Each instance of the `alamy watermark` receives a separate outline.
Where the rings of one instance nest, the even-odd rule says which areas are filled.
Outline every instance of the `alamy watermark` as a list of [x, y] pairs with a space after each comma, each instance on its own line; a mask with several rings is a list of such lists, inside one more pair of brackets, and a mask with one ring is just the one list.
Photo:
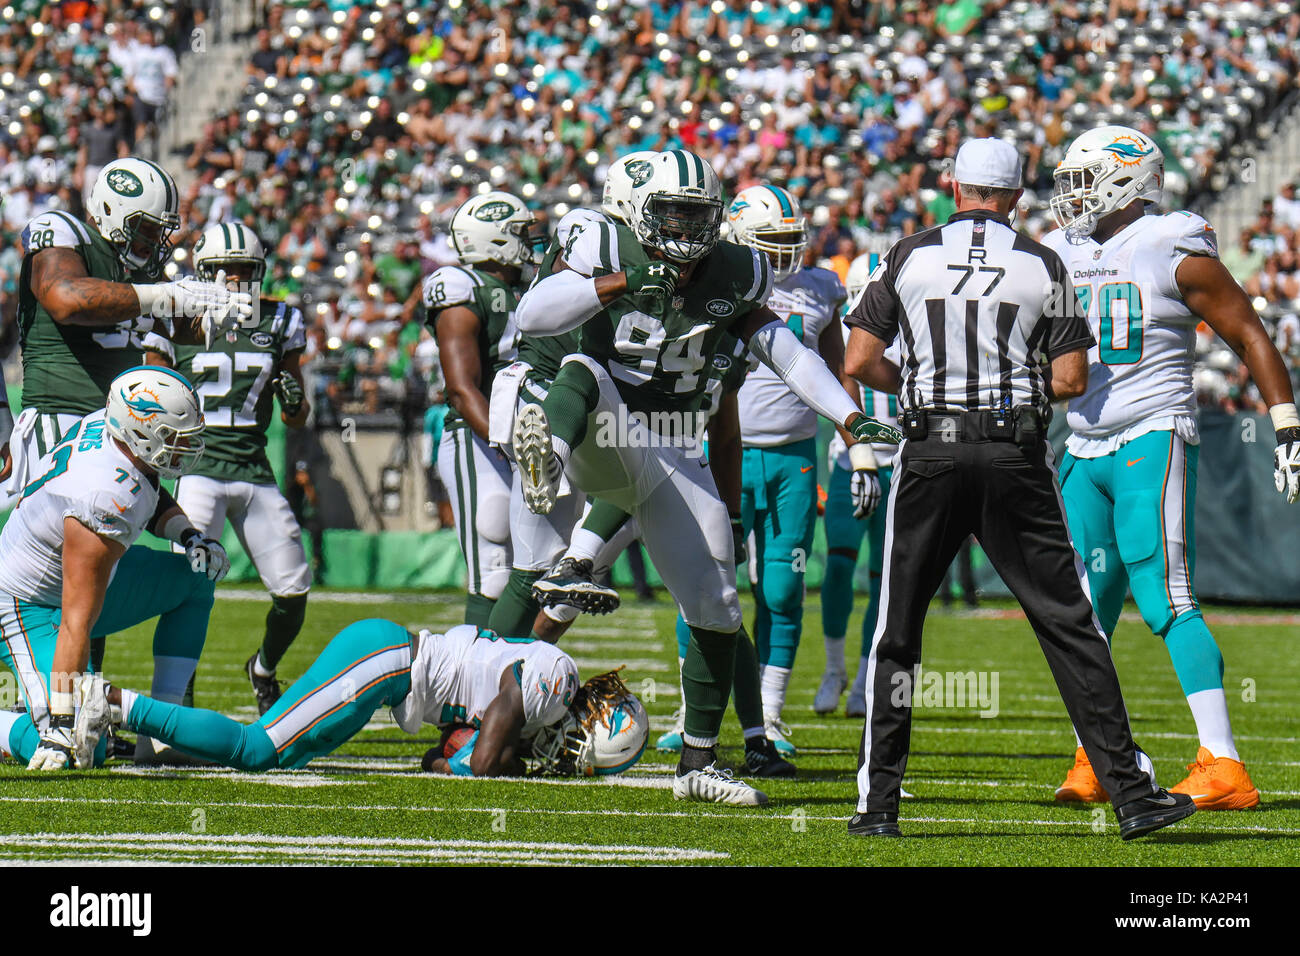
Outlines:
[[1000, 713], [999, 671], [944, 672], [925, 670], [918, 665], [914, 675], [903, 670], [893, 675], [890, 702], [895, 707], [953, 708], [958, 709], [977, 708], [981, 718], [994, 718]]

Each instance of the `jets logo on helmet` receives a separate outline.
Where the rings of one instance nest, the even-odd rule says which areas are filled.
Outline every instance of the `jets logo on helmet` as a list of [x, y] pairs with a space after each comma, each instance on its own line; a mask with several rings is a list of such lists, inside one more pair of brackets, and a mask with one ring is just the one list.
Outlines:
[[758, 185], [743, 189], [733, 201], [728, 211], [728, 223], [732, 239], [767, 255], [772, 264], [777, 281], [785, 279], [802, 267], [808, 240], [805, 221], [796, 198], [783, 188], [771, 185]]
[[521, 266], [538, 262], [544, 249], [545, 237], [532, 213], [521, 199], [505, 191], [491, 191], [467, 200], [453, 214], [449, 228], [453, 246], [462, 265], [470, 265], [485, 262], [494, 262], [509, 266]]
[[123, 443], [132, 454], [164, 478], [175, 478], [193, 469], [203, 452], [204, 419], [198, 395], [188, 381], [177, 372], [158, 366], [140, 366], [126, 371], [113, 380], [109, 387], [105, 419], [108, 433]]
[[229, 278], [235, 278], [259, 285], [265, 273], [266, 264], [264, 250], [259, 238], [252, 230], [240, 223], [223, 223], [207, 227], [193, 248], [194, 268], [201, 279], [213, 281], [218, 273], [224, 271]]
[[129, 268], [156, 276], [170, 257], [172, 248], [168, 238], [179, 225], [179, 196], [174, 180], [158, 165], [142, 158], [128, 157], [111, 162], [102, 168], [92, 188], [87, 206], [88, 215], [99, 233], [116, 248], [120, 262]]
[[720, 181], [711, 166], [693, 152], [677, 149], [656, 154], [651, 161], [651, 176], [632, 189], [630, 226], [643, 246], [657, 250], [670, 260], [684, 263], [701, 259], [711, 251], [719, 237], [723, 213]]
[[654, 170], [651, 160], [658, 154], [654, 151], [635, 151], [615, 160], [610, 164], [603, 187], [601, 209], [605, 214], [627, 224], [631, 221], [631, 197], [633, 189], [648, 182]]
[[1053, 217], [1070, 242], [1081, 243], [1091, 236], [1099, 220], [1135, 201], [1158, 202], [1161, 198], [1163, 179], [1163, 155], [1155, 142], [1139, 131], [1120, 126], [1104, 126], [1083, 133], [1070, 146], [1054, 173], [1054, 190], [1050, 205]]
[[634, 765], [643, 753], [649, 734], [649, 719], [641, 702], [629, 691], [616, 670], [590, 678], [580, 689], [564, 719], [557, 725], [543, 731], [534, 742], [533, 751], [541, 772], [587, 775], [608, 775], [622, 772]]

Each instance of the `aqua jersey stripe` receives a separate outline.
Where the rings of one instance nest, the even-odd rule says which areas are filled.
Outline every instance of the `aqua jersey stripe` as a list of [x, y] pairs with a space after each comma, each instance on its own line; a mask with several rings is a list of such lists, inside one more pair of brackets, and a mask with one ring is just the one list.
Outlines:
[[793, 209], [784, 191], [769, 184], [765, 186], [777, 199], [781, 207], [783, 217], [788, 218], [792, 218], [794, 214]]

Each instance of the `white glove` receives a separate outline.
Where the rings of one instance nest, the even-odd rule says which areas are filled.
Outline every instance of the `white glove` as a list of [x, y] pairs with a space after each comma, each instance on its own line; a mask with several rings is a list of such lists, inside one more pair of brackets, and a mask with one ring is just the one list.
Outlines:
[[1279, 443], [1274, 452], [1275, 468], [1275, 487], [1286, 498], [1287, 502], [1293, 504], [1300, 500], [1300, 429], [1290, 428], [1278, 430]]
[[220, 271], [212, 283], [189, 276], [174, 282], [134, 286], [143, 314], [166, 319], [199, 318], [205, 337], [206, 347], [210, 348], [217, 336], [233, 330], [253, 315], [253, 302], [251, 293], [230, 290], [226, 287], [224, 271]]
[[40, 734], [40, 745], [28, 763], [28, 770], [63, 770], [74, 766], [74, 729], [73, 718], [69, 715], [52, 716], [48, 728]]
[[182, 539], [181, 543], [194, 572], [204, 574], [215, 583], [219, 583], [230, 570], [230, 561], [224, 547], [217, 540], [204, 537], [197, 531], [193, 531]]
[[882, 496], [881, 486], [877, 475], [877, 462], [869, 445], [859, 442], [849, 447], [850, 462], [853, 469], [850, 481], [850, 493], [854, 508], [854, 517], [858, 519], [866, 519], [875, 511], [879, 504]]

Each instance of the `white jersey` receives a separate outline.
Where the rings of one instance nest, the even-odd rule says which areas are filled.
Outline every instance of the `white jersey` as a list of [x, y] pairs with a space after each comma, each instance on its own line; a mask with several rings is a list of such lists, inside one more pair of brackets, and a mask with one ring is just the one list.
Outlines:
[[471, 625], [457, 625], [441, 636], [423, 631], [410, 674], [411, 688], [407, 697], [392, 710], [395, 720], [407, 733], [417, 733], [423, 723], [444, 726], [461, 722], [478, 728], [488, 707], [499, 694], [502, 676], [509, 670], [518, 682], [522, 693], [525, 724], [520, 737], [529, 739], [542, 729], [561, 721], [579, 689], [577, 664], [556, 646], [543, 641], [520, 638], [505, 638]]
[[1187, 255], [1217, 256], [1217, 241], [1211, 226], [1201, 217], [1184, 211], [1140, 218], [1100, 244], [1090, 238], [1080, 245], [1070, 244], [1059, 229], [1049, 234], [1043, 243], [1062, 256], [1097, 342], [1089, 350], [1089, 381], [1086, 393], [1068, 404], [1067, 420], [1072, 432], [1066, 447], [1077, 457], [1098, 457], [1111, 453], [1130, 440], [1151, 431], [1174, 430], [1188, 443], [1198, 444], [1193, 364], [1197, 318], [1184, 304], [1175, 279], [1176, 268]]
[[[747, 376], [738, 396], [742, 438], [744, 446], [772, 447], [786, 444], [815, 436], [818, 426], [818, 414], [795, 395], [776, 372], [763, 364]], [[835, 321], [846, 298], [845, 290], [835, 273], [819, 268], [804, 268], [776, 284], [765, 305], [786, 323], [805, 346], [817, 352], [820, 335]]]
[[0, 533], [0, 590], [29, 603], [55, 607], [62, 602], [62, 557], [65, 518], [71, 516], [97, 534], [130, 547], [145, 529], [156, 511], [159, 495], [156, 486], [105, 431], [104, 411], [100, 410], [83, 417], [51, 452], [30, 468], [31, 479], [24, 489], [19, 504]]

